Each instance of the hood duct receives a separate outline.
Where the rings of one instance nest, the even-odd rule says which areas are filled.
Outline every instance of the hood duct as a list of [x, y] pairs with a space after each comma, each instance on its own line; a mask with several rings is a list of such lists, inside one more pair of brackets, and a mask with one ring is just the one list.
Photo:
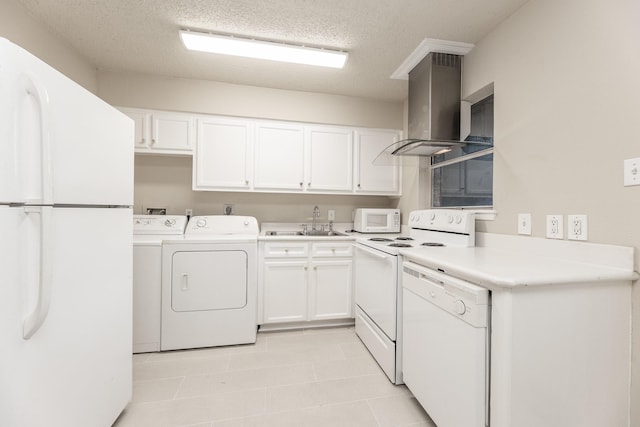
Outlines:
[[461, 141], [460, 136], [461, 73], [462, 67], [462, 56], [451, 54], [431, 52], [409, 72], [408, 117], [408, 138], [397, 142], [386, 148], [382, 154], [391, 155], [433, 156], [447, 152], [454, 148], [472, 144], [477, 145], [489, 145], [483, 142]]

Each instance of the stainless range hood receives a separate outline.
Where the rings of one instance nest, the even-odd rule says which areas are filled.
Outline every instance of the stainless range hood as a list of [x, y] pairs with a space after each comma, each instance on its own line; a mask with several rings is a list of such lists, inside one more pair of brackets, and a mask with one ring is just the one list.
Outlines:
[[385, 149], [383, 153], [395, 155], [425, 156], [429, 157], [447, 152], [454, 148], [469, 145], [491, 145], [483, 142], [471, 141], [478, 138], [469, 137], [466, 141], [460, 141], [460, 113], [462, 56], [451, 54], [431, 52], [409, 72], [408, 117], [408, 138], [395, 143]]

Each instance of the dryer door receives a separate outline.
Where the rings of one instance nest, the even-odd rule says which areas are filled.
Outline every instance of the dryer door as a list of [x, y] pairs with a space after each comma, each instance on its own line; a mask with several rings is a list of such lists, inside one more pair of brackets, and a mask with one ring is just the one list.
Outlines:
[[247, 278], [248, 258], [247, 252], [240, 250], [211, 250], [209, 251], [183, 251], [174, 253], [172, 259], [171, 296], [171, 307], [173, 311], [178, 312], [223, 310], [242, 308], [246, 306], [247, 302], [248, 276]]

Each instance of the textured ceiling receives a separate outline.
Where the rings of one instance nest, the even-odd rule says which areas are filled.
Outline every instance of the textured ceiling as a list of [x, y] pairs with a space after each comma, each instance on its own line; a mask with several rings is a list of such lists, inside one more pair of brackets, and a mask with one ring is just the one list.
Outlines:
[[[528, 0], [17, 0], [99, 69], [137, 72], [294, 90], [319, 92], [396, 101], [406, 98], [407, 82], [388, 78], [425, 37], [472, 43], [476, 43], [494, 27], [524, 4]], [[277, 41], [323, 46], [350, 51], [350, 55], [345, 68], [340, 70], [231, 57], [214, 54], [187, 52], [177, 36], [181, 28], [233, 34]]]

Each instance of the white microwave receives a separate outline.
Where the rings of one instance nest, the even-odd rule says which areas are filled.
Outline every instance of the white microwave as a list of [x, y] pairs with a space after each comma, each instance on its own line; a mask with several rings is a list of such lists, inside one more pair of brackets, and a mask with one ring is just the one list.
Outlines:
[[401, 224], [400, 221], [400, 211], [397, 209], [362, 208], [361, 208], [355, 209], [354, 226], [354, 230], [358, 232], [367, 233], [399, 233]]

